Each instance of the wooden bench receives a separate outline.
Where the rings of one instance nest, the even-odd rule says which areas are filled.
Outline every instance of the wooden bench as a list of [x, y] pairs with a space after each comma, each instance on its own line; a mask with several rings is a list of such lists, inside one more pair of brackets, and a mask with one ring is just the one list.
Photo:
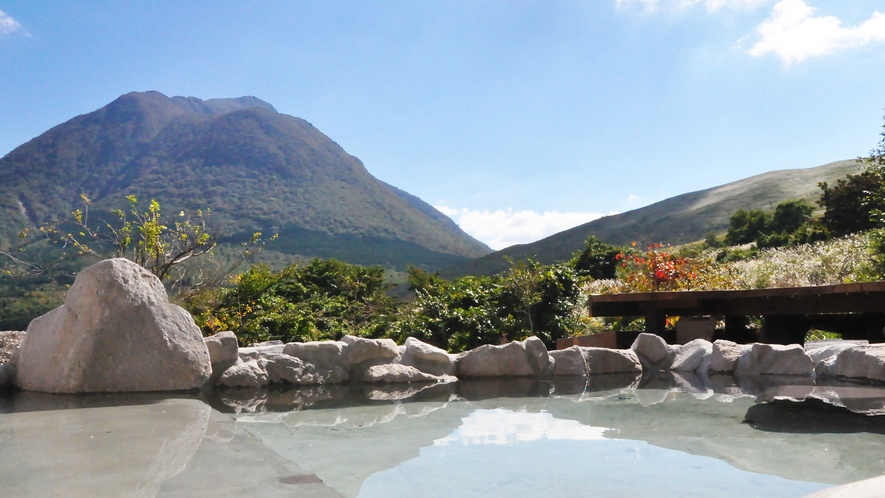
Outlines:
[[[588, 306], [590, 317], [628, 316], [645, 316], [647, 332], [664, 336], [666, 316], [721, 316], [725, 322], [725, 336], [737, 342], [759, 341], [779, 344], [802, 343], [808, 330], [814, 328], [840, 333], [847, 339], [866, 339], [872, 342], [885, 342], [885, 281], [823, 286], [746, 290], [653, 292], [643, 293], [590, 295]], [[764, 316], [764, 325], [756, 338], [746, 328], [748, 314]]]

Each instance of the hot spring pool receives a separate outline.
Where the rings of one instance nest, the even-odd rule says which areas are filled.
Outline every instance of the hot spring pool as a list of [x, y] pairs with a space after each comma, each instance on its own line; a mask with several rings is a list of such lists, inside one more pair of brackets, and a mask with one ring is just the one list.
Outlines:
[[[885, 474], [885, 423], [878, 417], [859, 415], [818, 402], [756, 404], [753, 389], [744, 383], [724, 382], [715, 389], [697, 389], [672, 379], [645, 380], [641, 385], [609, 376], [581, 386], [518, 380], [470, 382], [431, 386], [341, 386], [264, 391], [232, 390], [191, 397], [153, 395], [99, 396], [57, 396], [23, 393], [0, 399], [0, 492], [5, 496], [302, 496], [307, 497], [692, 496], [801, 496], [835, 485]], [[863, 387], [866, 400], [885, 400], [885, 391]]]

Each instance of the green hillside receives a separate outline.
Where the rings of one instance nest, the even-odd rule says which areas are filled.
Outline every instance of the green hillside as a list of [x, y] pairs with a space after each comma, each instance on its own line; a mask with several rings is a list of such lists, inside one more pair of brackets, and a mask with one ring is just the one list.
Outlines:
[[254, 97], [202, 100], [191, 97], [167, 97], [157, 92], [132, 93], [123, 96], [97, 111], [74, 118], [47, 131], [0, 159], [0, 249], [9, 248], [22, 228], [34, 228], [82, 206], [81, 193], [92, 199], [91, 216], [95, 219], [126, 205], [125, 196], [133, 194], [142, 200], [157, 199], [167, 213], [211, 209], [210, 219], [223, 242], [235, 243], [258, 231], [281, 234], [272, 250], [291, 255], [333, 257], [356, 263], [378, 264], [401, 269], [408, 263], [433, 268], [461, 263], [491, 252], [489, 248], [460, 230], [452, 221], [419, 199], [371, 176], [362, 163], [305, 120], [278, 113], [271, 105]]
[[702, 239], [709, 231], [726, 231], [731, 215], [738, 209], [770, 209], [784, 200], [802, 198], [814, 203], [820, 196], [819, 182], [830, 182], [859, 171], [862, 165], [850, 159], [812, 168], [774, 171], [717, 187], [676, 196], [642, 208], [615, 215], [607, 216], [553, 235], [533, 243], [512, 246], [463, 264], [445, 269], [441, 274], [448, 278], [466, 275], [490, 275], [506, 270], [509, 266], [504, 257], [519, 259], [531, 257], [545, 264], [570, 258], [573, 252], [582, 248], [587, 237], [594, 235], [604, 242], [621, 245], [636, 241], [642, 244], [656, 242], [675, 245]]

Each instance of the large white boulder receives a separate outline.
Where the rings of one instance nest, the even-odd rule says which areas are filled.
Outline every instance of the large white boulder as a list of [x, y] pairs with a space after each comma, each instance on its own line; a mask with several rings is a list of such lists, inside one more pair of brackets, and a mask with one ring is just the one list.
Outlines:
[[[505, 376], [522, 377], [535, 377], [542, 376], [547, 372], [552, 373], [554, 366], [550, 363], [549, 354], [539, 355], [536, 346], [536, 342], [530, 339], [526, 341], [516, 341], [501, 345], [486, 345], [461, 353], [457, 360], [457, 374], [458, 378], [481, 377], [501, 377]], [[546, 364], [541, 364], [544, 359], [548, 360]], [[528, 342], [529, 348], [525, 347]]]
[[455, 361], [458, 355], [453, 355], [440, 348], [431, 345], [409, 336], [402, 348], [400, 364], [414, 367], [423, 372], [438, 376], [443, 375], [455, 375]]
[[645, 333], [640, 333], [635, 340], [630, 349], [636, 353], [640, 360], [644, 368], [651, 370], [668, 370], [670, 367], [675, 356], [675, 349], [667, 344], [664, 339], [655, 334]]
[[697, 370], [703, 373], [726, 373], [733, 372], [737, 365], [738, 359], [751, 347], [748, 345], [744, 345], [725, 340], [716, 340], [713, 344], [712, 353], [704, 359]]
[[698, 369], [704, 361], [707, 358], [712, 354], [713, 344], [705, 339], [695, 339], [683, 345], [677, 352], [671, 365], [670, 369], [674, 371], [694, 371]]
[[67, 293], [65, 304], [32, 321], [21, 346], [15, 383], [22, 389], [55, 393], [163, 391], [187, 390], [200, 387], [210, 378], [211, 368], [209, 354], [200, 332], [190, 315], [183, 309], [169, 302], [164, 287], [156, 276], [127, 259], [109, 259], [82, 270]]
[[735, 371], [735, 375], [787, 375], [810, 376], [814, 369], [814, 364], [811, 358], [799, 344], [786, 345], [755, 343], [738, 359]]
[[885, 381], [885, 344], [877, 344], [875, 345], [857, 346], [845, 349], [836, 355], [823, 360], [816, 365], [815, 372], [819, 377], [851, 378], [864, 379], [875, 381]]

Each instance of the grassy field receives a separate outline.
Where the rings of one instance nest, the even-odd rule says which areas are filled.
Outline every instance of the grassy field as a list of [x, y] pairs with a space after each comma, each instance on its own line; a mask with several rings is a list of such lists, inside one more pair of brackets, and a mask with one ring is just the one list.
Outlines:
[[611, 216], [607, 216], [551, 236], [533, 243], [513, 246], [462, 264], [443, 270], [442, 275], [447, 278], [468, 275], [490, 275], [506, 270], [508, 266], [505, 256], [514, 259], [533, 258], [545, 264], [570, 258], [572, 253], [582, 248], [587, 237], [594, 235], [604, 242], [620, 245], [636, 241], [642, 244], [655, 242], [677, 245], [702, 239], [710, 231], [721, 232], [726, 230], [731, 216], [737, 209], [771, 209], [780, 202], [790, 199], [805, 199], [813, 204], [820, 196], [819, 182], [829, 182], [860, 171], [862, 165], [853, 160], [845, 160], [813, 168], [774, 171], [717, 187], [676, 196], [642, 208]]

